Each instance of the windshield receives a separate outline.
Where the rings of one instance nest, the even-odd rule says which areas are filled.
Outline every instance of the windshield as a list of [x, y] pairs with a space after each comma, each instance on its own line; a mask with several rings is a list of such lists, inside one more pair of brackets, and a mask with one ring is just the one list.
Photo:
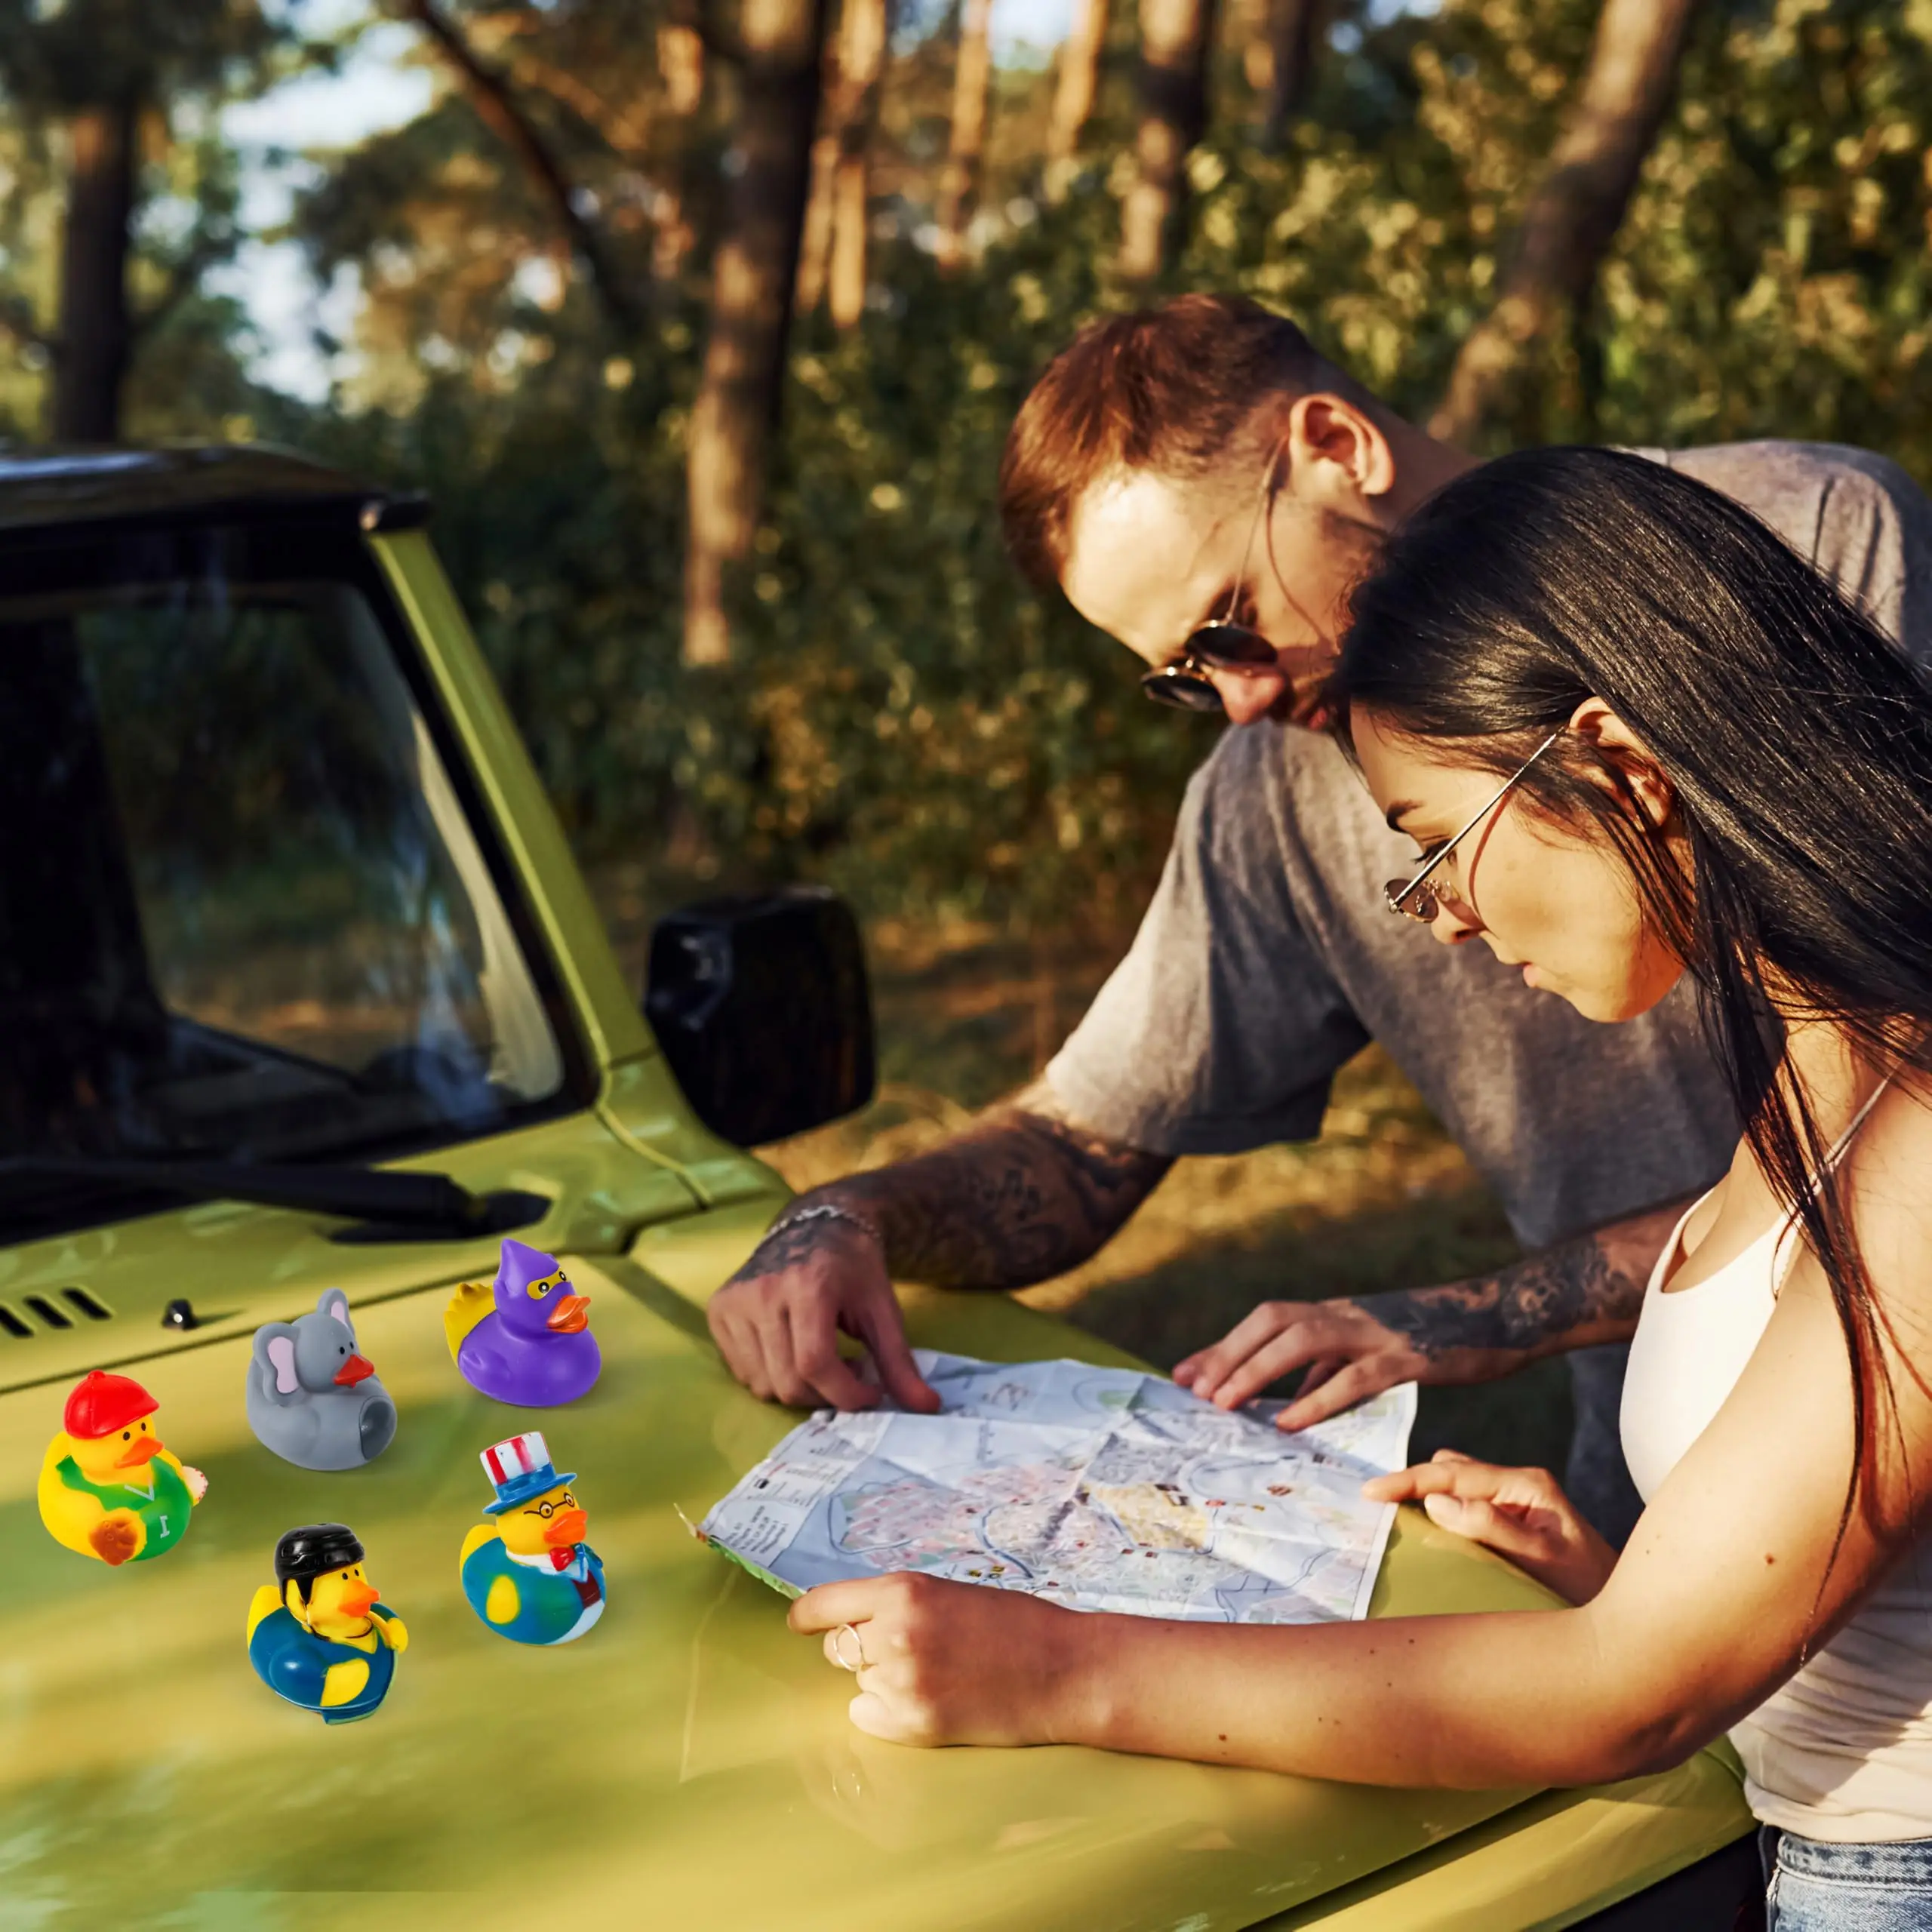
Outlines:
[[[194, 1155], [265, 1161], [359, 1158], [497, 1130], [560, 1096], [566, 1074], [558, 1027], [438, 746], [383, 626], [388, 598], [352, 531], [271, 521], [256, 525], [69, 534], [0, 549], [0, 1155]], [[0, 1182], [0, 1224], [18, 1236], [26, 1177]]]

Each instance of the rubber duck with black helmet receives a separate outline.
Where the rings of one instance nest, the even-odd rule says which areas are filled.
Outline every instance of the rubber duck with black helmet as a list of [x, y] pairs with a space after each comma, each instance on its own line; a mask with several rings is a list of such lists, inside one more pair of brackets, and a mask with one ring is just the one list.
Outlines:
[[326, 1723], [342, 1724], [370, 1716], [380, 1706], [392, 1683], [395, 1659], [407, 1647], [407, 1630], [367, 1578], [365, 1547], [348, 1526], [331, 1523], [303, 1526], [285, 1533], [277, 1543], [274, 1559], [276, 1585], [262, 1585], [255, 1593], [248, 1620], [247, 1644], [250, 1662], [262, 1680], [285, 1700], [320, 1715]]

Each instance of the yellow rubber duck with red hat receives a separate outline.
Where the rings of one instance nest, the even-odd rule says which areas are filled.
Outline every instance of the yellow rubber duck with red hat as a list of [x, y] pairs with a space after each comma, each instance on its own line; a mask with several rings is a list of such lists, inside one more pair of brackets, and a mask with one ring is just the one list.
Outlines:
[[164, 1447], [154, 1423], [159, 1404], [141, 1384], [125, 1376], [95, 1370], [71, 1391], [63, 1410], [63, 1427], [48, 1445], [38, 1478], [38, 1500], [42, 1519], [52, 1536], [66, 1547], [114, 1567], [162, 1555], [179, 1543], [207, 1489], [207, 1478]]

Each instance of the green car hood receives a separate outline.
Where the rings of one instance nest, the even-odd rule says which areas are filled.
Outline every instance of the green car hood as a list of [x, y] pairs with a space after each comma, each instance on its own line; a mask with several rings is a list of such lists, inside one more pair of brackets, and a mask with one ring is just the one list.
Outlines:
[[[685, 1528], [798, 1419], [755, 1401], [729, 1379], [709, 1345], [697, 1300], [742, 1254], [774, 1204], [768, 1198], [657, 1224], [624, 1254], [568, 1255], [605, 1358], [598, 1386], [574, 1406], [540, 1413], [500, 1407], [468, 1389], [451, 1361], [440, 1316], [452, 1280], [491, 1269], [488, 1250], [344, 1250], [294, 1217], [260, 1209], [189, 1210], [75, 1240], [63, 1260], [106, 1305], [140, 1298], [115, 1269], [147, 1254], [150, 1298], [194, 1281], [211, 1311], [250, 1304], [213, 1330], [115, 1356], [157, 1397], [162, 1438], [211, 1482], [186, 1538], [164, 1559], [115, 1572], [57, 1547], [38, 1522], [32, 1486], [75, 1364], [0, 1398], [0, 1859], [6, 1869], [0, 1924], [290, 1927], [342, 1924], [475, 1927], [578, 1923], [752, 1927], [1235, 1928], [1416, 1860], [1530, 1795], [1386, 1792], [1075, 1749], [914, 1752], [866, 1739], [844, 1719], [850, 1684], [786, 1628], [782, 1601], [693, 1540]], [[281, 1531], [315, 1520], [346, 1521], [365, 1541], [370, 1574], [411, 1633], [387, 1703], [368, 1722], [333, 1728], [272, 1696], [245, 1660], [244, 1618]], [[468, 1610], [457, 1583], [457, 1549], [491, 1492], [476, 1458], [491, 1441], [534, 1425], [572, 1471], [608, 1579], [609, 1610], [583, 1641], [546, 1651], [499, 1639]], [[253, 1321], [301, 1311], [331, 1280], [351, 1286], [359, 1342], [398, 1404], [397, 1440], [368, 1468], [318, 1475], [278, 1461], [249, 1435], [241, 1397]], [[1405, 1512], [1377, 1591], [1377, 1613], [1530, 1605], [1547, 1600], [1524, 1579]], [[1619, 1835], [1646, 1820], [1663, 1870], [1741, 1829], [1734, 1780], [1709, 1759], [1670, 1795], [1659, 1850], [1658, 1801], [1598, 1803], [1597, 1893], [1632, 1872]], [[908, 1297], [917, 1340], [986, 1355], [1123, 1357], [1003, 1297]], [[599, 1129], [552, 1125], [543, 1172]]]

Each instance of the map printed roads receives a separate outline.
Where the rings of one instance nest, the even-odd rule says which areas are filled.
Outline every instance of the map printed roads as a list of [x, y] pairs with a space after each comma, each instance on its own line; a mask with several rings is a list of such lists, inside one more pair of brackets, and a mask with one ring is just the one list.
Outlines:
[[1279, 1403], [1225, 1413], [1158, 1377], [1060, 1361], [1008, 1366], [921, 1350], [918, 1366], [944, 1401], [941, 1414], [820, 1412], [790, 1435], [709, 1513], [699, 1534], [788, 1595], [829, 1580], [907, 1570], [1032, 1592], [1070, 1607], [1208, 1621], [1294, 1624], [1364, 1615], [1395, 1511], [1361, 1498], [1365, 1478], [1403, 1466], [1417, 1399], [1413, 1384], [1392, 1389], [1334, 1420], [1294, 1435], [1272, 1426]]

